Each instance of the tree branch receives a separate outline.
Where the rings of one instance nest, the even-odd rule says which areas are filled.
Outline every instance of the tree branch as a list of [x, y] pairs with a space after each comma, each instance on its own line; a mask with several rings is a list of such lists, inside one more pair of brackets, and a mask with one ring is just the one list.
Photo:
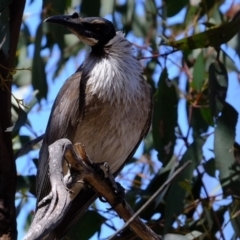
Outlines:
[[[105, 168], [108, 178], [103, 178], [103, 173], [100, 169], [99, 164], [92, 163], [81, 144], [77, 144], [73, 147], [70, 141], [66, 139], [61, 139], [49, 146], [49, 168], [51, 187], [52, 185], [51, 193], [40, 202], [33, 222], [24, 240], [37, 239], [42, 239], [52, 231], [63, 219], [71, 205], [71, 196], [72, 192], [66, 186], [73, 186], [79, 180], [83, 181], [85, 184], [89, 185], [101, 196], [105, 198], [124, 221], [128, 221], [134, 214], [134, 212], [124, 199], [119, 200], [120, 198], [118, 189], [113, 177], [109, 172], [108, 164], [104, 162], [103, 167]], [[131, 229], [140, 237], [147, 240], [159, 240], [160, 238], [147, 226], [137, 217], [130, 224]], [[66, 160], [69, 164], [69, 173], [63, 177], [62, 171], [63, 161]]]

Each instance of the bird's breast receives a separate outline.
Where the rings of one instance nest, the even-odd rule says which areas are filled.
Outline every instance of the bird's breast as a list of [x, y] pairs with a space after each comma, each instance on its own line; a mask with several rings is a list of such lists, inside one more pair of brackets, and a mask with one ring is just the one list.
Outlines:
[[132, 101], [126, 102], [122, 99], [120, 102], [116, 100], [108, 101], [103, 101], [96, 96], [86, 97], [86, 102], [84, 114], [82, 120], [77, 129], [73, 142], [81, 142], [85, 147], [87, 153], [93, 162], [102, 162], [106, 161], [109, 163], [111, 171], [114, 172], [120, 168], [126, 160], [139, 141], [142, 132], [147, 120], [149, 110], [149, 102], [144, 97], [144, 91], [143, 95]]

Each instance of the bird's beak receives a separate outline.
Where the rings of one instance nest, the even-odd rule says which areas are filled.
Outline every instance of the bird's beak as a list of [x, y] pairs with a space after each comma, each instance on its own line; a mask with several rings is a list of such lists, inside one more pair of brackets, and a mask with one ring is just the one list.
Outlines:
[[80, 29], [83, 28], [81, 23], [81, 19], [77, 13], [75, 13], [71, 15], [59, 15], [48, 17], [48, 18], [44, 20], [44, 22], [48, 22], [53, 23], [64, 26], [70, 29], [70, 30], [76, 28], [77, 26], [78, 30], [82, 30]]
[[88, 45], [91, 46], [95, 46], [98, 42], [98, 40], [94, 39], [89, 33], [89, 29], [86, 29], [86, 25], [84, 28], [84, 19], [80, 17], [77, 13], [73, 13], [72, 15], [58, 15], [47, 18], [44, 22], [46, 22], [58, 24], [63, 26], [67, 28], [74, 34], [82, 41]]

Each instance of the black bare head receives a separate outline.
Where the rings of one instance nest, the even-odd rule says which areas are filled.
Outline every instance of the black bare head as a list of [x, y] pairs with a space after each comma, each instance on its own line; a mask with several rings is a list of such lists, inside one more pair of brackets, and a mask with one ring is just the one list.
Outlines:
[[84, 18], [79, 16], [76, 12], [71, 15], [58, 15], [47, 18], [44, 22], [46, 22], [55, 23], [66, 27], [73, 33], [82, 41], [88, 45], [92, 47], [105, 47], [103, 46], [111, 40], [111, 39], [115, 37], [116, 33], [115, 29], [112, 23], [109, 21], [103, 18], [99, 17], [88, 17]]

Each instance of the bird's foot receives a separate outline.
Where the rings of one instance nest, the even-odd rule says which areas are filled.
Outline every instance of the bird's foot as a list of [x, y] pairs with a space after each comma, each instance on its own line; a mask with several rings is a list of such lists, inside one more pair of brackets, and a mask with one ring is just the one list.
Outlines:
[[106, 209], [108, 210], [112, 210], [119, 204], [124, 203], [125, 195], [125, 190], [121, 185], [120, 183], [116, 182], [115, 183], [117, 187], [118, 188], [113, 190], [116, 192], [116, 196], [115, 201], [111, 208]]
[[[103, 163], [98, 163], [99, 166], [102, 171], [103, 171], [105, 178], [107, 178], [111, 185], [113, 189], [116, 194], [116, 201], [114, 205], [111, 209], [113, 208], [120, 203], [122, 203], [125, 197], [125, 190], [121, 185], [120, 183], [116, 182], [113, 175], [110, 170], [109, 166], [107, 162], [101, 162]], [[99, 199], [103, 202], [107, 202], [104, 198], [100, 196]]]

